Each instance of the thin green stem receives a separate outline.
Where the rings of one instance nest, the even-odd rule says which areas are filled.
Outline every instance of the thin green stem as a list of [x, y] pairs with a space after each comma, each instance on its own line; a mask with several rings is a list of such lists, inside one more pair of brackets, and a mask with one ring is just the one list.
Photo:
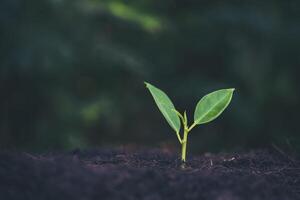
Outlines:
[[181, 145], [183, 142], [180, 136], [179, 132], [176, 132], [177, 137]]
[[183, 122], [184, 128], [184, 133], [182, 143], [182, 152], [181, 159], [184, 164], [186, 162], [187, 146], [187, 142], [189, 129], [187, 123], [188, 123], [186, 112], [184, 114], [184, 124]]
[[182, 114], [175, 109], [172, 109], [179, 117], [184, 125], [185, 121], [184, 123], [185, 120]]
[[197, 124], [195, 122], [188, 128], [188, 132], [190, 132]]
[[186, 111], [184, 111], [184, 117], [185, 125], [187, 128], [188, 121]]
[[[172, 109], [179, 117], [184, 125], [184, 117], [180, 114], [181, 113], [176, 110], [176, 109]], [[179, 131], [177, 132], [176, 130], [176, 134], [178, 139], [181, 145], [183, 143], [182, 139], [181, 139]]]
[[182, 162], [186, 162], [186, 156], [187, 142], [188, 129], [184, 129], [184, 135], [182, 143], [182, 153], [181, 158]]

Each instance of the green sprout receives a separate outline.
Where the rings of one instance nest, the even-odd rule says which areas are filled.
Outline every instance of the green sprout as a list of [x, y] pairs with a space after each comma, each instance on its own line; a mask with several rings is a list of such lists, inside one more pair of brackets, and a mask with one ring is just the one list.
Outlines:
[[[194, 123], [189, 127], [188, 122], [186, 111], [182, 114], [175, 109], [174, 105], [168, 96], [161, 90], [150, 84], [145, 82], [146, 86], [149, 90], [155, 101], [159, 109], [169, 124], [175, 132], [179, 141], [181, 145], [181, 159], [184, 164], [186, 160], [186, 153], [188, 137], [189, 132], [197, 125], [204, 124], [210, 122], [218, 117], [225, 109], [229, 104], [232, 98], [233, 93], [235, 89], [234, 88], [217, 90], [204, 96], [198, 103], [195, 110], [194, 115]], [[180, 134], [181, 122], [183, 126], [183, 138]]]

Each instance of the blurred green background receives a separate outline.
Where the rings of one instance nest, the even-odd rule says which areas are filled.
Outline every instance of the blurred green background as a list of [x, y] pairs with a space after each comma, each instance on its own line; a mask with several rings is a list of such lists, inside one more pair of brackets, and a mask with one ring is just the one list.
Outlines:
[[212, 0], [208, 1], [176, 0], [153, 1], [147, 0], [0, 0], [0, 149], [9, 149], [39, 151], [97, 147], [105, 145], [131, 145], [163, 147], [178, 147], [176, 136], [161, 115], [143, 84], [144, 80], [151, 82], [166, 92], [180, 111], [187, 109], [191, 120], [196, 102], [207, 93], [220, 88], [233, 87], [237, 89], [231, 104], [222, 116], [212, 123], [196, 128], [190, 135], [190, 149], [195, 152], [243, 150], [268, 147], [272, 144], [281, 145], [300, 151], [299, 115], [300, 87], [299, 73], [300, 61], [300, 1], [273, 0], [261, 1], [230, 1]]

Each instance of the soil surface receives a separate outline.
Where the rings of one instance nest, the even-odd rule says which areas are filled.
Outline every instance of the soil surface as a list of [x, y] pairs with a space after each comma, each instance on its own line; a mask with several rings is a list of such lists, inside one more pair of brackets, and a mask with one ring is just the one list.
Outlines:
[[185, 169], [181, 169], [181, 163], [176, 154], [168, 153], [157, 150], [141, 150], [137, 152], [125, 150], [107, 149], [98, 150], [77, 150], [67, 153], [52, 153], [40, 155], [36, 155], [25, 153], [0, 153], [0, 200], [101, 200], [105, 199], [114, 200], [183, 200], [187, 199], [210, 200], [300, 200], [300, 158], [292, 158], [282, 153], [275, 151], [257, 151], [240, 154], [206, 154], [201, 156], [189, 157]]

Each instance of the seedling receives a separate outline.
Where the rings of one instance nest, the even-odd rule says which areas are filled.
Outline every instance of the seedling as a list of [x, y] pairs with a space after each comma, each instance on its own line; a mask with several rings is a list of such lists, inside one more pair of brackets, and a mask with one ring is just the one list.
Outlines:
[[[222, 113], [229, 104], [232, 98], [233, 93], [235, 89], [234, 88], [217, 90], [204, 96], [197, 104], [194, 114], [194, 120], [193, 124], [189, 127], [186, 111], [182, 114], [175, 109], [174, 105], [168, 96], [161, 90], [150, 84], [145, 82], [146, 86], [149, 90], [155, 101], [159, 109], [169, 124], [175, 132], [179, 141], [181, 145], [181, 159], [185, 164], [186, 158], [186, 153], [188, 137], [189, 133], [195, 126], [213, 121], [215, 119]], [[181, 123], [183, 127], [183, 138], [180, 133]]]

